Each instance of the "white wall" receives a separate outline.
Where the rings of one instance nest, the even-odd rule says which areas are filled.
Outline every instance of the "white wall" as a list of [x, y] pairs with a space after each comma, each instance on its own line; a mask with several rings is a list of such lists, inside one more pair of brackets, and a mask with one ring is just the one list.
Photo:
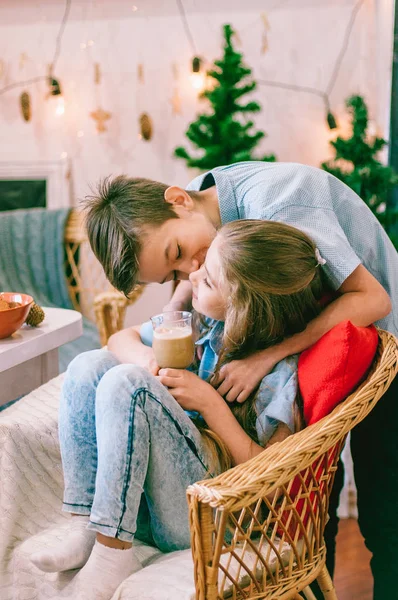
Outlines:
[[[50, 101], [45, 101], [46, 85], [43, 81], [29, 87], [33, 105], [33, 121], [25, 124], [20, 115], [18, 100], [21, 88], [0, 96], [0, 160], [53, 160], [67, 154], [72, 168], [74, 198], [83, 197], [99, 178], [108, 174], [124, 173], [145, 176], [171, 183], [186, 184], [192, 175], [182, 162], [171, 157], [174, 147], [182, 142], [187, 125], [202, 108], [189, 79], [191, 51], [173, 0], [107, 0], [74, 0], [56, 73], [64, 89], [66, 109], [64, 117], [55, 118]], [[324, 89], [330, 78], [354, 4], [353, 0], [227, 0], [183, 0], [199, 54], [209, 60], [220, 56], [221, 28], [223, 23], [230, 22], [239, 33], [246, 62], [254, 71], [254, 77]], [[352, 93], [364, 94], [372, 117], [384, 135], [388, 132], [393, 16], [393, 0], [363, 0], [331, 99], [332, 108], [344, 130], [344, 99]], [[300, 162], [316, 165], [328, 157], [330, 133], [325, 124], [323, 103], [315, 95], [260, 86], [255, 96], [264, 109], [254, 120], [268, 134], [259, 151], [276, 153], [279, 160]], [[19, 79], [45, 73], [54, 51], [55, 39], [64, 8], [63, 0], [34, 3], [21, 0], [2, 0], [0, 4], [0, 58], [5, 64], [5, 74], [0, 79], [0, 87]], [[160, 290], [146, 293], [130, 319], [137, 321], [158, 309], [168, 296], [169, 289]], [[106, 133], [98, 135], [89, 114], [99, 104], [113, 114]], [[138, 115], [145, 109], [154, 120], [154, 137], [149, 143], [138, 139]], [[178, 84], [183, 101], [183, 115], [173, 115], [170, 103], [174, 83], [172, 69], [173, 62], [178, 65], [180, 75]], [[260, 11], [266, 11], [271, 27], [269, 34], [269, 52], [260, 54], [262, 26]], [[94, 86], [94, 62], [100, 63], [103, 76], [101, 86]], [[137, 86], [137, 63], [144, 64], [145, 85]], [[25, 67], [20, 68], [19, 59], [23, 51], [28, 57]], [[82, 50], [81, 44], [93, 40], [94, 45]], [[134, 3], [139, 10], [131, 11]]]

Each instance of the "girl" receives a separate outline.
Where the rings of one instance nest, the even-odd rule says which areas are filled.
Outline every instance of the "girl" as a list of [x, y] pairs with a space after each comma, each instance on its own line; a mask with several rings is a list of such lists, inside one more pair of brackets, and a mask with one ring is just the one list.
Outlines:
[[[156, 545], [165, 552], [189, 547], [190, 542], [185, 491], [190, 483], [213, 476], [262, 452], [268, 444], [279, 441], [299, 428], [299, 412], [295, 403], [297, 392], [297, 357], [290, 357], [278, 363], [273, 371], [265, 377], [251, 399], [242, 404], [228, 404], [228, 386], [226, 380], [217, 390], [217, 378], [224, 364], [275, 344], [300, 331], [320, 312], [319, 301], [323, 292], [320, 265], [322, 260], [313, 242], [302, 232], [283, 223], [245, 220], [231, 223], [222, 228], [209, 248], [204, 265], [189, 277], [193, 286], [193, 305], [196, 311], [206, 316], [207, 330], [197, 343], [204, 349], [197, 373], [184, 370], [158, 369], [151, 348], [141, 342], [140, 328], [134, 328], [132, 344], [136, 364], [123, 364], [117, 350], [118, 333], [109, 342], [109, 350], [97, 350], [82, 354], [71, 363], [66, 374], [61, 400], [59, 430], [65, 482], [63, 510], [72, 513], [70, 532], [58, 547], [34, 555], [31, 560], [44, 571], [58, 571], [83, 567], [71, 583], [70, 597], [89, 600], [109, 600], [121, 582], [140, 567], [131, 547], [135, 536]], [[185, 411], [196, 411], [201, 416], [194, 422]], [[144, 326], [141, 331], [144, 342], [146, 330]]]

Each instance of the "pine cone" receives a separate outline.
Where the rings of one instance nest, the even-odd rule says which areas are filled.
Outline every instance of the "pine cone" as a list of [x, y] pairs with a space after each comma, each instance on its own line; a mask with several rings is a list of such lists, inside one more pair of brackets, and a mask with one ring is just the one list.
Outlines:
[[142, 113], [139, 118], [141, 133], [143, 139], [148, 141], [152, 138], [153, 132], [153, 123], [151, 117], [146, 113]]
[[25, 322], [29, 325], [34, 327], [39, 325], [44, 319], [45, 318], [45, 314], [42, 308], [38, 305], [34, 303], [33, 303]]
[[20, 96], [20, 105], [23, 117], [25, 121], [30, 121], [31, 117], [31, 101], [29, 93], [25, 91]]

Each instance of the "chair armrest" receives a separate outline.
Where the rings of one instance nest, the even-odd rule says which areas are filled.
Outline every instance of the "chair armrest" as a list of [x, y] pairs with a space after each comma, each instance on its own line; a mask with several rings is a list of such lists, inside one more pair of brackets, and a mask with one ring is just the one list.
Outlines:
[[[194, 496], [200, 502], [208, 504], [212, 507], [230, 511], [235, 511], [251, 505], [260, 498], [270, 494], [282, 485], [287, 485], [294, 477], [298, 473], [306, 468], [344, 437], [345, 433], [340, 424], [336, 427], [335, 436], [330, 429], [329, 416], [317, 423], [287, 438], [281, 442], [272, 445], [253, 458], [211, 479], [204, 480], [191, 485], [187, 489], [188, 496]], [[329, 435], [320, 442], [322, 423]]]
[[134, 304], [144, 291], [144, 286], [137, 286], [133, 291], [128, 298], [116, 291], [103, 292], [97, 295], [94, 300], [94, 310], [96, 323], [99, 331], [101, 344], [102, 346], [106, 345], [110, 336], [123, 328], [127, 306]]
[[110, 336], [123, 328], [123, 325], [126, 311], [128, 304], [128, 300], [121, 294], [117, 292], [104, 292], [96, 296], [94, 300], [94, 311], [96, 323], [99, 331], [101, 346], [105, 346], [107, 343]]

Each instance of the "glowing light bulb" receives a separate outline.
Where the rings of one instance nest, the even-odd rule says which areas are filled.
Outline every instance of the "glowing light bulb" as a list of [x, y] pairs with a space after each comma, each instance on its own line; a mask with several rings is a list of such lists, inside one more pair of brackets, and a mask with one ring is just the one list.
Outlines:
[[196, 72], [198, 73], [193, 73], [190, 75], [191, 81], [192, 86], [197, 90], [200, 91], [204, 89], [205, 83], [205, 75], [201, 72]]
[[202, 61], [201, 57], [195, 56], [192, 60], [192, 71], [190, 77], [192, 86], [198, 91], [202, 91], [205, 87], [206, 79], [206, 75], [202, 69]]
[[61, 94], [54, 97], [55, 99], [55, 115], [58, 117], [63, 116], [65, 112], [65, 105], [63, 96]]
[[64, 115], [65, 111], [64, 99], [62, 93], [61, 87], [59, 81], [51, 76], [48, 80], [49, 88], [49, 98], [52, 98], [52, 106], [54, 106], [54, 111], [56, 116], [60, 116]]

